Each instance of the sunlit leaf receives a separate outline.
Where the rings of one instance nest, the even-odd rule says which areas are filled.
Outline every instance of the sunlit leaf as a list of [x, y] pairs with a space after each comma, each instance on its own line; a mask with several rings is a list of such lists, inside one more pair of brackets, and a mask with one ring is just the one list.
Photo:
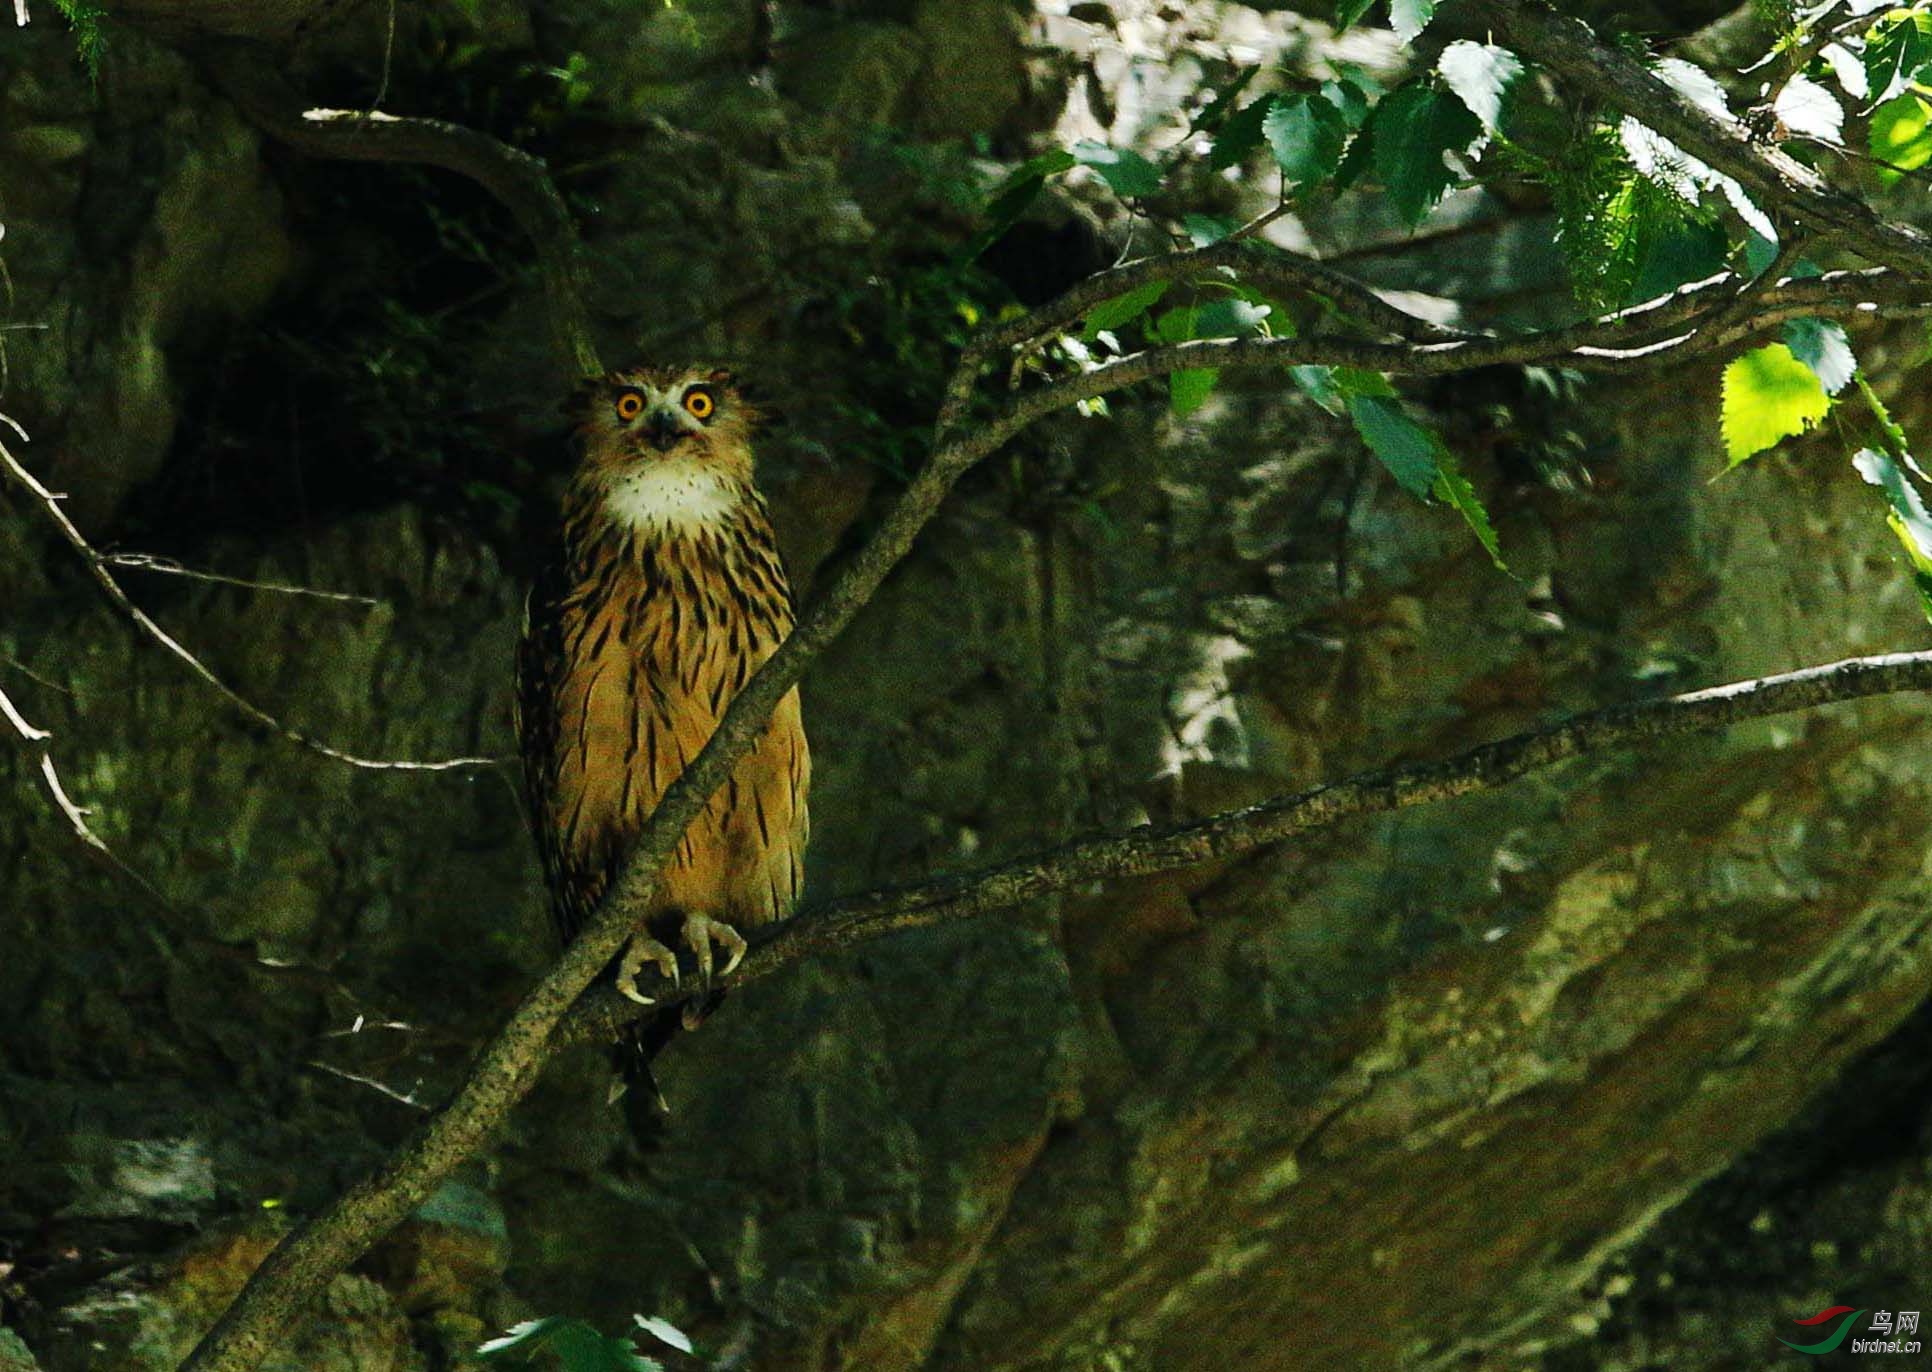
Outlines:
[[1160, 173], [1145, 157], [1130, 149], [1118, 149], [1090, 140], [1081, 140], [1070, 149], [1072, 156], [1080, 163], [1093, 169], [1119, 197], [1129, 199], [1158, 193], [1161, 187]]
[[1905, 545], [1917, 569], [1932, 572], [1932, 514], [1900, 464], [1892, 456], [1871, 448], [1863, 448], [1854, 456], [1854, 466], [1865, 480], [1881, 490], [1903, 530]]
[[1412, 225], [1419, 223], [1458, 179], [1445, 160], [1449, 153], [1464, 154], [1483, 132], [1477, 117], [1458, 98], [1424, 83], [1410, 83], [1395, 90], [1377, 106], [1371, 118], [1375, 167], [1401, 217]]
[[1870, 94], [1869, 78], [1861, 59], [1842, 43], [1830, 43], [1825, 46], [1820, 53], [1847, 96], [1856, 101], [1865, 101]]
[[641, 1314], [634, 1314], [634, 1320], [639, 1327], [659, 1340], [685, 1354], [693, 1354], [694, 1347], [689, 1337], [669, 1322], [657, 1317], [647, 1317]]
[[1932, 57], [1932, 41], [1928, 34], [1932, 17], [1902, 13], [1866, 43], [1864, 62], [1870, 98], [1880, 104], [1887, 102], [1911, 85], [1919, 71]]
[[1090, 310], [1081, 337], [1090, 341], [1101, 331], [1117, 329], [1137, 318], [1159, 301], [1169, 287], [1169, 282], [1156, 280], [1103, 302]]
[[1404, 43], [1413, 42], [1430, 23], [1436, 8], [1436, 0], [1391, 0], [1390, 8], [1391, 27]]
[[1195, 308], [1192, 337], [1206, 339], [1242, 336], [1254, 333], [1273, 310], [1271, 306], [1239, 298], [1221, 298], [1204, 302]]
[[552, 1316], [521, 1322], [513, 1326], [503, 1334], [478, 1346], [476, 1353], [484, 1358], [521, 1348], [534, 1348], [547, 1332], [564, 1323], [561, 1317]]
[[1350, 395], [1346, 406], [1361, 439], [1406, 490], [1425, 498], [1432, 494], [1439, 474], [1438, 456], [1440, 441], [1429, 431], [1408, 416], [1397, 399], [1371, 395]]
[[1303, 364], [1290, 367], [1290, 376], [1300, 390], [1319, 406], [1331, 414], [1340, 415], [1345, 410], [1345, 399], [1335, 380], [1332, 367], [1309, 364]]
[[1881, 162], [1880, 176], [1887, 184], [1895, 183], [1904, 172], [1919, 169], [1932, 159], [1932, 106], [1915, 92], [1906, 92], [1885, 103], [1872, 113], [1868, 126], [1868, 142], [1871, 155]]
[[1754, 349], [1731, 362], [1724, 370], [1721, 423], [1728, 463], [1733, 467], [1789, 436], [1802, 433], [1823, 418], [1831, 403], [1820, 378], [1781, 342]]
[[1705, 68], [1679, 58], [1663, 58], [1652, 65], [1653, 73], [1667, 85], [1699, 108], [1722, 119], [1731, 119], [1726, 95], [1723, 88]]
[[1780, 91], [1773, 104], [1774, 113], [1789, 131], [1835, 144], [1841, 142], [1844, 111], [1836, 98], [1822, 86], [1801, 74], [1791, 78]]
[[1510, 87], [1524, 72], [1523, 64], [1515, 55], [1503, 48], [1466, 40], [1457, 40], [1445, 48], [1437, 66], [1445, 82], [1479, 120], [1485, 130], [1493, 134], [1501, 131], [1503, 110]]
[[1836, 395], [1851, 380], [1858, 367], [1844, 329], [1838, 323], [1812, 318], [1790, 320], [1783, 326], [1782, 337], [1794, 356], [1816, 375], [1828, 395]]
[[1192, 244], [1197, 247], [1204, 247], [1227, 238], [1236, 226], [1231, 221], [1224, 218], [1196, 213], [1189, 213], [1183, 216], [1183, 225]]

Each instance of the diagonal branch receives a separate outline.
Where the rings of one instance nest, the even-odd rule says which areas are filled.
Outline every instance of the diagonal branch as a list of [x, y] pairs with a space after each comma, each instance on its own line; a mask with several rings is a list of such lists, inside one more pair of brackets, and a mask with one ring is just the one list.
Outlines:
[[[344, 751], [279, 721], [236, 691], [132, 601], [109, 569], [109, 559], [98, 553], [60, 507], [60, 498], [41, 483], [0, 440], [0, 474], [30, 496], [81, 560], [106, 599], [141, 631], [179, 661], [253, 725], [329, 758], [366, 770], [440, 771], [497, 765], [499, 759], [486, 757], [459, 757], [431, 762], [370, 758]], [[10, 418], [0, 413], [0, 422], [27, 441], [26, 431]]]
[[[1433, 762], [1365, 774], [1187, 824], [1140, 828], [1082, 839], [968, 873], [841, 899], [752, 935], [752, 950], [732, 974], [714, 981], [728, 987], [771, 975], [796, 962], [890, 934], [1002, 911], [1046, 895], [1101, 880], [1148, 875], [1251, 852], [1359, 816], [1391, 812], [1497, 788], [1535, 771], [1588, 754], [1722, 729], [1742, 721], [1873, 696], [1932, 689], [1932, 651], [1856, 658], [1680, 695], [1599, 709]], [[611, 988], [588, 995], [555, 1036], [558, 1044], [607, 1040], [644, 1011]], [[677, 1004], [699, 993], [661, 981], [641, 988], [661, 1005]]]
[[1604, 104], [1632, 116], [1715, 169], [1734, 178], [1768, 210], [1781, 212], [1816, 235], [1829, 235], [1873, 263], [1888, 266], [1915, 280], [1932, 282], [1932, 236], [1908, 224], [1883, 218], [1860, 198], [1838, 190], [1817, 173], [1772, 144], [1755, 139], [1741, 122], [1723, 119], [1698, 106], [1649, 71], [1636, 58], [1601, 41], [1579, 20], [1540, 7], [1531, 0], [1473, 0], [1471, 11], [1492, 26], [1499, 41]]

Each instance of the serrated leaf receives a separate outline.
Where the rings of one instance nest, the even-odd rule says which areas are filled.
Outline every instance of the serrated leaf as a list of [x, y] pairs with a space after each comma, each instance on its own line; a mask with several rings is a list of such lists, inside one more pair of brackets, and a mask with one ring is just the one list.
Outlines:
[[522, 1347], [534, 1347], [550, 1331], [565, 1322], [561, 1317], [552, 1316], [521, 1322], [510, 1327], [504, 1334], [480, 1344], [476, 1350], [477, 1355], [487, 1358]]
[[1303, 188], [1329, 177], [1339, 165], [1348, 130], [1338, 109], [1325, 99], [1304, 95], [1278, 102], [1264, 120], [1264, 134], [1287, 183]]
[[1723, 374], [1721, 424], [1728, 464], [1733, 467], [1790, 436], [1804, 432], [1823, 417], [1831, 403], [1817, 375], [1780, 342], [1754, 349], [1728, 364]]
[[1932, 518], [1917, 490], [1893, 456], [1865, 447], [1854, 458], [1854, 465], [1864, 479], [1882, 491], [1889, 505], [1888, 524], [1904, 551], [1919, 595], [1922, 613], [1932, 621]]
[[1523, 64], [1514, 54], [1503, 48], [1467, 40], [1457, 40], [1445, 48], [1437, 66], [1446, 84], [1478, 119], [1485, 130], [1493, 134], [1501, 130], [1503, 111], [1510, 88], [1523, 73]]
[[1275, 104], [1275, 96], [1263, 96], [1230, 116], [1216, 137], [1209, 155], [1209, 166], [1221, 171], [1239, 163], [1262, 144], [1265, 121]]
[[1345, 399], [1335, 380], [1332, 367], [1310, 364], [1302, 364], [1289, 367], [1290, 375], [1297, 387], [1320, 407], [1331, 414], [1340, 415], [1345, 409]]
[[694, 1347], [688, 1336], [669, 1322], [657, 1317], [648, 1317], [634, 1313], [634, 1321], [642, 1329], [660, 1341], [686, 1354], [694, 1354]]
[[1454, 507], [1472, 530], [1498, 570], [1508, 574], [1508, 569], [1500, 554], [1500, 545], [1486, 508], [1477, 495], [1471, 482], [1461, 472], [1438, 438], [1437, 455], [1438, 475], [1433, 492], [1435, 496]]
[[1436, 0], [1391, 0], [1390, 9], [1391, 27], [1403, 42], [1412, 43], [1430, 23], [1436, 9]]
[[1688, 206], [1696, 206], [1700, 202], [1702, 189], [1712, 183], [1716, 174], [1707, 164], [1685, 152], [1670, 140], [1629, 115], [1621, 120], [1618, 130], [1620, 142], [1631, 163], [1642, 176], [1668, 190]]
[[1801, 74], [1787, 81], [1773, 103], [1774, 113], [1789, 131], [1835, 144], [1842, 142], [1844, 111], [1836, 98], [1822, 86]]
[[1928, 40], [1925, 17], [1908, 13], [1899, 16], [1866, 43], [1864, 61], [1868, 88], [1872, 100], [1879, 104], [1889, 101], [1909, 86], [1918, 72], [1932, 56], [1932, 45]]
[[1406, 490], [1424, 499], [1433, 492], [1439, 473], [1438, 463], [1439, 439], [1404, 413], [1399, 400], [1372, 395], [1350, 395], [1346, 406], [1361, 439]]
[[1398, 214], [1412, 226], [1419, 223], [1457, 180], [1457, 174], [1446, 163], [1448, 153], [1464, 154], [1483, 133], [1479, 120], [1460, 99], [1428, 85], [1412, 81], [1391, 93], [1376, 107], [1370, 123], [1374, 136], [1373, 153], [1376, 171], [1387, 188]]
[[1346, 79], [1336, 79], [1324, 82], [1320, 90], [1321, 97], [1333, 106], [1342, 117], [1344, 124], [1351, 130], [1360, 128], [1368, 116], [1370, 106], [1366, 92], [1354, 81]]
[[1081, 337], [1090, 342], [1100, 331], [1117, 329], [1143, 314], [1162, 298], [1171, 283], [1164, 281], [1148, 283], [1103, 302], [1089, 312]]
[[1865, 101], [1870, 94], [1869, 78], [1861, 59], [1843, 44], [1834, 42], [1826, 45], [1821, 51], [1821, 56], [1848, 97], [1858, 101]]
[[1813, 318], [1802, 318], [1786, 322], [1782, 330], [1783, 340], [1794, 356], [1815, 374], [1828, 395], [1835, 395], [1849, 383], [1858, 368], [1844, 328], [1837, 323]]
[[1169, 374], [1170, 408], [1175, 416], [1185, 418], [1201, 408], [1211, 394], [1218, 380], [1219, 369], [1206, 368], [1177, 370]]
[[1126, 200], [1158, 193], [1161, 187], [1160, 171], [1140, 154], [1130, 149], [1118, 149], [1090, 140], [1081, 140], [1069, 150], [1076, 161], [1093, 169], [1117, 195]]
[[1657, 77], [1683, 97], [1707, 112], [1727, 121], [1732, 119], [1724, 89], [1708, 71], [1701, 67], [1678, 58], [1664, 58], [1652, 64], [1652, 70]]

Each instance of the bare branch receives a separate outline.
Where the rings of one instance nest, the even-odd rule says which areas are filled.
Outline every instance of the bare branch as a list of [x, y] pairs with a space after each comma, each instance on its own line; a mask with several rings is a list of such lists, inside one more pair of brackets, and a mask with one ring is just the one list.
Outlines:
[[374, 111], [305, 110], [285, 83], [257, 55], [233, 48], [218, 51], [208, 62], [215, 81], [253, 123], [276, 139], [317, 157], [436, 166], [470, 178], [511, 211], [535, 248], [550, 311], [556, 352], [575, 378], [604, 372], [590, 327], [579, 233], [567, 206], [539, 159], [465, 126], [430, 118], [401, 118]]
[[177, 576], [200, 581], [274, 593], [377, 608], [384, 603], [375, 598], [351, 593], [331, 591], [297, 585], [240, 578], [186, 567], [174, 559], [152, 554], [111, 552], [98, 555], [101, 562], [111, 566]]
[[[1724, 728], [1742, 721], [1877, 695], [1932, 689], [1932, 651], [1857, 658], [1657, 700], [1605, 708], [1480, 747], [1441, 761], [1367, 774], [1190, 823], [1093, 836], [972, 872], [839, 900], [752, 935], [752, 949], [735, 971], [715, 984], [729, 987], [771, 975], [796, 962], [889, 934], [1006, 910], [1055, 892], [1101, 880], [1137, 877], [1243, 854], [1358, 816], [1390, 812], [1500, 787], [1538, 770], [1579, 756]], [[607, 1040], [644, 1011], [612, 989], [599, 989], [574, 1010], [556, 1036], [556, 1044]], [[678, 1004], [699, 992], [662, 980], [639, 987], [661, 1005]]]
[[1917, 281], [1932, 281], [1932, 237], [1914, 226], [1883, 218], [1861, 199], [1841, 191], [1774, 145], [1755, 140], [1745, 126], [1702, 109], [1654, 75], [1631, 55], [1598, 40], [1581, 21], [1541, 8], [1527, 0], [1474, 0], [1472, 13], [1491, 25], [1502, 43], [1559, 76], [1576, 89], [1642, 122], [1713, 168], [1734, 178], [1768, 211], [1793, 220], [1816, 234], [1828, 234], [1873, 263], [1888, 266]]
[[[108, 569], [107, 560], [97, 553], [60, 506], [60, 497], [47, 489], [15, 456], [4, 442], [0, 442], [0, 472], [31, 496], [82, 561], [107, 600], [142, 631], [220, 695], [238, 713], [262, 729], [328, 757], [362, 769], [381, 770], [438, 771], [495, 766], [501, 759], [486, 757], [460, 757], [432, 762], [369, 758], [337, 749], [302, 731], [286, 725], [239, 694], [132, 601]], [[26, 441], [26, 431], [12, 419], [0, 413], [0, 421]]]

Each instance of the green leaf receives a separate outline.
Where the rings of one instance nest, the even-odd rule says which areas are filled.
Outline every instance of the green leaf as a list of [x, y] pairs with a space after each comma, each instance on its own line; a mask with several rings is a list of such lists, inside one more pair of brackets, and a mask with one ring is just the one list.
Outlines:
[[1205, 339], [1244, 336], [1255, 332], [1272, 311], [1272, 306], [1238, 298], [1221, 298], [1208, 301], [1196, 307], [1191, 337]]
[[1237, 225], [1225, 218], [1195, 213], [1183, 215], [1183, 225], [1195, 247], [1204, 247], [1227, 238]]
[[1899, 462], [1889, 455], [1867, 447], [1854, 456], [1854, 465], [1866, 481], [1881, 489], [1889, 506], [1887, 522], [1905, 553], [1919, 597], [1921, 612], [1932, 622], [1932, 516]]
[[1076, 164], [1070, 154], [1060, 151], [1034, 159], [1010, 175], [987, 207], [985, 226], [958, 249], [954, 256], [955, 265], [962, 266], [974, 260], [1008, 231], [1030, 207], [1042, 190], [1047, 176], [1066, 170]]
[[1894, 184], [1907, 172], [1923, 167], [1932, 157], [1932, 106], [1914, 92], [1907, 92], [1880, 106], [1871, 116], [1868, 125], [1868, 142], [1871, 155], [1881, 161], [1879, 177], [1884, 184]]
[[1447, 153], [1464, 153], [1483, 132], [1477, 117], [1458, 98], [1424, 83], [1413, 82], [1396, 89], [1378, 105], [1371, 118], [1375, 167], [1401, 217], [1412, 226], [1418, 224], [1458, 179], [1445, 160]]
[[1170, 408], [1175, 416], [1184, 418], [1200, 409], [1212, 392], [1218, 380], [1218, 368], [1177, 370], [1169, 374]]
[[1218, 90], [1210, 102], [1193, 122], [1192, 128], [1194, 132], [1212, 132], [1220, 128], [1234, 111], [1234, 103], [1261, 69], [1257, 66], [1251, 66], [1244, 69], [1232, 80]]
[[1398, 399], [1356, 393], [1348, 398], [1347, 409], [1362, 440], [1407, 491], [1426, 499], [1434, 490], [1439, 473], [1440, 439], [1406, 415]]
[[1103, 302], [1089, 312], [1081, 337], [1090, 341], [1102, 330], [1116, 330], [1144, 313], [1162, 298], [1170, 284], [1167, 280], [1148, 283]]
[[1082, 140], [1069, 150], [1079, 163], [1093, 168], [1114, 192], [1124, 200], [1158, 193], [1161, 188], [1160, 172], [1145, 157], [1130, 149], [1117, 149], [1089, 140]]
[[1932, 41], [1928, 41], [1928, 31], [1932, 24], [1932, 17], [1915, 14], [1900, 14], [1874, 38], [1867, 41], [1864, 57], [1868, 88], [1875, 103], [1883, 105], [1911, 85], [1919, 70], [1932, 58]]
[[1821, 419], [1831, 404], [1819, 377], [1782, 343], [1773, 343], [1747, 353], [1728, 364], [1724, 371], [1721, 421], [1728, 466], [1735, 466], [1787, 437], [1805, 431]]
[[1340, 416], [1345, 408], [1345, 397], [1336, 383], [1333, 368], [1314, 364], [1302, 364], [1289, 367], [1290, 376], [1297, 386], [1316, 404], [1331, 414]]
[[1853, 458], [1855, 468], [1865, 480], [1883, 492], [1901, 532], [1901, 537], [1916, 570], [1932, 572], [1932, 516], [1899, 462], [1889, 455], [1872, 448], [1863, 448]]
[[1335, 31], [1339, 34], [1358, 22], [1371, 6], [1374, 0], [1337, 0]]
[[996, 198], [1030, 183], [1038, 183], [1068, 170], [1077, 164], [1077, 160], [1072, 153], [1064, 149], [1055, 149], [1031, 159], [1017, 167], [1008, 175], [995, 192]]
[[1477, 495], [1472, 485], [1437, 439], [1437, 456], [1438, 474], [1432, 494], [1456, 509], [1474, 533], [1498, 570], [1508, 574], [1508, 568], [1501, 556], [1499, 541], [1486, 509]]
[[1523, 64], [1514, 54], [1502, 48], [1466, 40], [1458, 40], [1445, 47], [1438, 68], [1446, 84], [1478, 119], [1485, 130], [1492, 134], [1500, 132], [1507, 95], [1511, 87], [1524, 73]]
[[539, 1346], [545, 1334], [565, 1322], [561, 1317], [551, 1316], [522, 1322], [514, 1325], [504, 1334], [479, 1345], [475, 1352], [485, 1359], [522, 1348], [534, 1349]]
[[1300, 188], [1322, 181], [1334, 172], [1339, 164], [1348, 131], [1340, 111], [1326, 99], [1304, 95], [1278, 102], [1264, 121], [1264, 133], [1286, 182]]
[[1397, 391], [1384, 373], [1348, 366], [1338, 366], [1331, 369], [1332, 379], [1345, 395], [1353, 396], [1358, 395], [1391, 398], [1396, 397]]
[[1433, 17], [1436, 7], [1436, 0], [1390, 0], [1391, 27], [1404, 43], [1413, 43], [1428, 25]]
[[1173, 308], [1163, 313], [1155, 322], [1153, 333], [1158, 341], [1171, 344], [1190, 340], [1196, 337], [1195, 326], [1196, 305], [1188, 304]]
[[1812, 318], [1802, 318], [1786, 322], [1781, 335], [1794, 356], [1815, 374], [1828, 395], [1836, 395], [1851, 379], [1858, 367], [1844, 329], [1838, 323]]
[[1209, 167], [1222, 171], [1241, 162], [1260, 145], [1263, 139], [1265, 122], [1275, 103], [1274, 96], [1263, 96], [1229, 117], [1215, 140], [1209, 156]]
[[1324, 82], [1320, 90], [1321, 97], [1336, 108], [1349, 130], [1359, 129], [1367, 119], [1370, 108], [1367, 93], [1355, 80], [1344, 78]]

